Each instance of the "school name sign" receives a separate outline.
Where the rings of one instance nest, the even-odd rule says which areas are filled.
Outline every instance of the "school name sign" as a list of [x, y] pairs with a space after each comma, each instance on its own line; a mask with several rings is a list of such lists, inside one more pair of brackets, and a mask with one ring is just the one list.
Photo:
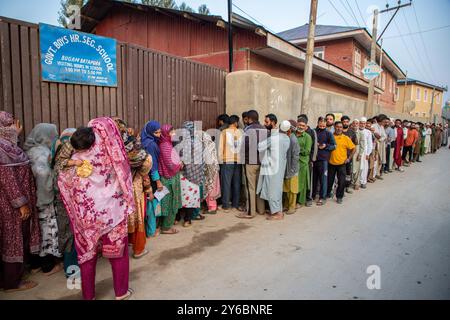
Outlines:
[[45, 81], [113, 87], [117, 86], [117, 45], [116, 40], [57, 27], [45, 24], [39, 24], [40, 36], [40, 46], [42, 78]]

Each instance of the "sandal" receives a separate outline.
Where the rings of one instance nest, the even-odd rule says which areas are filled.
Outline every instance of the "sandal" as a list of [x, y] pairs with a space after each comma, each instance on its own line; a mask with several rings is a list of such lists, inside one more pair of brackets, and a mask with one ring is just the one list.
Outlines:
[[51, 276], [57, 273], [58, 273], [64, 269], [63, 265], [64, 264], [60, 263], [56, 265], [55, 265], [53, 269], [49, 272], [48, 273], [44, 273], [45, 276]]
[[325, 203], [321, 200], [317, 201], [316, 205], [319, 206], [323, 206], [324, 204]]
[[171, 228], [171, 229], [166, 231], [162, 231], [161, 234], [166, 235], [174, 235], [179, 233], [179, 230], [175, 229], [176, 228]]
[[130, 288], [129, 288], [126, 295], [122, 297], [118, 298], [116, 296], [116, 301], [120, 301], [129, 300], [134, 293], [134, 290]]
[[137, 254], [133, 254], [133, 258], [138, 260], [139, 259], [140, 259], [150, 253], [149, 252], [148, 250], [144, 250], [141, 254], [135, 255]]
[[186, 221], [183, 223], [183, 227], [186, 228], [188, 228], [192, 226], [192, 222], [190, 221]]
[[6, 293], [10, 293], [22, 291], [26, 291], [35, 288], [38, 284], [39, 283], [32, 281], [28, 280], [24, 280], [23, 282], [22, 280], [18, 288], [14, 289], [10, 289], [3, 291]]
[[201, 214], [200, 214], [195, 218], [192, 220], [201, 221], [206, 219], [206, 217]]

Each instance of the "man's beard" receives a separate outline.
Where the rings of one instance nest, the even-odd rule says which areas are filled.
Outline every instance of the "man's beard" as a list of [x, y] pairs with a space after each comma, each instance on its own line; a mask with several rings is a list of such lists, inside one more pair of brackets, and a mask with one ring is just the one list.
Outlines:
[[350, 128], [349, 127], [348, 124], [346, 127], [344, 124], [343, 128], [346, 129]]

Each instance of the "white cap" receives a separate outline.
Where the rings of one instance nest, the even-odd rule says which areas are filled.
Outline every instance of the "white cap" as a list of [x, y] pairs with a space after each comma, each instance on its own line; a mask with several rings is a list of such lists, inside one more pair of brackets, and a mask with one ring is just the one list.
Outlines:
[[291, 123], [288, 121], [286, 120], [282, 122], [280, 126], [280, 130], [284, 132], [285, 132], [289, 131], [291, 127]]
[[360, 122], [367, 122], [367, 118], [366, 117], [362, 117], [360, 120]]

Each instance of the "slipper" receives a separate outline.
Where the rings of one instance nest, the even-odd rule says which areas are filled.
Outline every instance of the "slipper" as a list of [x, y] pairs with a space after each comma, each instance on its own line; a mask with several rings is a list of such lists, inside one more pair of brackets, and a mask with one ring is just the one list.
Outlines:
[[186, 221], [183, 223], [183, 227], [186, 228], [192, 227], [192, 222], [188, 221]]
[[276, 215], [274, 215], [267, 217], [267, 220], [272, 221], [280, 221], [284, 219], [284, 215], [274, 214]]
[[206, 219], [206, 217], [200, 214], [195, 218], [192, 220], [201, 221]]
[[43, 274], [46, 276], [51, 276], [57, 273], [58, 273], [64, 269], [63, 265], [60, 263], [56, 265], [55, 266], [50, 272], [46, 273]]
[[138, 255], [134, 254], [133, 253], [133, 258], [137, 260], [140, 259], [150, 253], [149, 252], [148, 250], [147, 250], [143, 250], [145, 251]]
[[6, 293], [10, 293], [22, 291], [26, 291], [32, 289], [38, 285], [38, 283], [33, 281], [26, 280], [21, 282], [18, 288], [14, 289], [10, 289], [3, 291]]
[[116, 296], [116, 301], [122, 301], [129, 300], [134, 293], [134, 290], [130, 288], [129, 288], [126, 295], [124, 297], [120, 298], [117, 298]]
[[243, 214], [245, 213], [242, 213], [234, 215], [238, 218], [243, 219], [252, 219], [256, 217], [253, 215]]
[[178, 230], [174, 228], [171, 229], [167, 231], [162, 231], [161, 234], [166, 235], [174, 235], [179, 233], [179, 230]]
[[31, 274], [33, 274], [33, 275], [38, 273], [42, 271], [43, 270], [39, 267], [40, 268], [34, 269], [31, 270]]

